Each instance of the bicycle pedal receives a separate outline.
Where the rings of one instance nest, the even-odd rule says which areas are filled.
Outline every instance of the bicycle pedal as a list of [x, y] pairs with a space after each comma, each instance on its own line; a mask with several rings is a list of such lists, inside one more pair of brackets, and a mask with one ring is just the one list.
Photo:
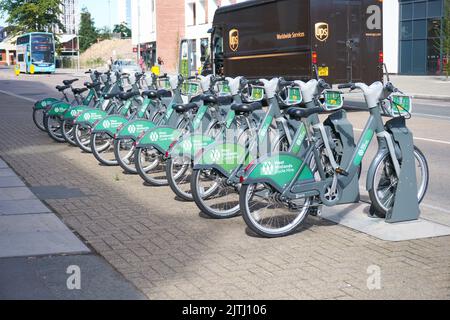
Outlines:
[[349, 176], [349, 173], [343, 169], [339, 167], [335, 169], [335, 172], [338, 174], [345, 176]]

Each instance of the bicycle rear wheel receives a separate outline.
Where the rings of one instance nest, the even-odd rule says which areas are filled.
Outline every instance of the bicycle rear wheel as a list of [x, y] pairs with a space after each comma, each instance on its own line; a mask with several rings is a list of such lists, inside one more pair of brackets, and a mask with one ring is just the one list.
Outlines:
[[59, 143], [61, 143], [65, 142], [65, 139], [62, 133], [62, 123], [61, 119], [57, 116], [50, 116], [46, 115], [44, 118], [44, 125], [49, 136], [54, 140]]
[[32, 118], [33, 116], [33, 121], [38, 129], [45, 132], [47, 131], [45, 127], [44, 122], [45, 110], [43, 109], [33, 109], [33, 111]]
[[240, 214], [239, 201], [239, 196], [237, 187], [226, 185], [227, 178], [212, 168], [207, 170], [194, 170], [191, 180], [191, 191], [195, 202], [200, 210], [212, 218], [217, 219], [225, 219], [234, 217]]

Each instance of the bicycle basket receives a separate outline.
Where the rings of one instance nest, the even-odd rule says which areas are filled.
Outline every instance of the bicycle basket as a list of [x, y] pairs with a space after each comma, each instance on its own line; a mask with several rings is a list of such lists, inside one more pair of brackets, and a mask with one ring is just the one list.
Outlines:
[[264, 87], [260, 86], [256, 86], [250, 85], [249, 88], [249, 101], [251, 102], [255, 102], [260, 101], [264, 99], [265, 93]]
[[165, 78], [166, 79], [158, 79], [157, 84], [158, 88], [160, 89], [171, 90], [171, 87], [169, 79]]
[[283, 103], [288, 106], [290, 106], [300, 104], [303, 100], [303, 95], [302, 97], [301, 91], [299, 87], [286, 87], [283, 91], [281, 96], [282, 96]]
[[200, 83], [191, 81], [189, 81], [183, 83], [181, 91], [182, 95], [193, 97], [197, 96], [201, 94], [201, 88]]
[[385, 115], [392, 117], [401, 117], [410, 116], [412, 112], [412, 99], [410, 96], [399, 94], [392, 94], [388, 99], [384, 100], [382, 105], [384, 110]]
[[326, 111], [335, 111], [341, 109], [343, 105], [344, 99], [342, 95], [342, 92], [338, 91], [325, 90], [324, 94], [323, 107]]
[[219, 82], [217, 83], [216, 84], [216, 89], [220, 97], [221, 96], [229, 96], [231, 95], [231, 91], [229, 86], [228, 83], [224, 82]]

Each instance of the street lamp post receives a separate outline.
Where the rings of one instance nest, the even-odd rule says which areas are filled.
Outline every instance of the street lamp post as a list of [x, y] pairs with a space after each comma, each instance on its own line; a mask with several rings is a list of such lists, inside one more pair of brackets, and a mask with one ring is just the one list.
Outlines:
[[137, 50], [138, 52], [137, 56], [138, 60], [138, 64], [140, 62], [141, 54], [141, 49], [140, 32], [140, 0], [136, 0], [138, 1], [137, 12], [138, 10], [138, 38], [137, 36], [138, 44]]

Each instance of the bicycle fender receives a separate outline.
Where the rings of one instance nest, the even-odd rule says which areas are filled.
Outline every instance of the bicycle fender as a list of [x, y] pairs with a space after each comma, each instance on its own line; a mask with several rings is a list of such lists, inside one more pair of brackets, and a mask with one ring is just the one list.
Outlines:
[[60, 100], [55, 98], [48, 98], [38, 101], [35, 103], [33, 108], [37, 110], [44, 109], [45, 109], [58, 102], [60, 102]]
[[137, 146], [139, 148], [154, 148], [160, 152], [164, 154], [169, 150], [173, 142], [180, 138], [182, 131], [171, 127], [165, 126], [161, 127], [153, 128], [145, 132], [144, 136], [138, 141]]
[[[247, 171], [243, 184], [266, 183], [270, 185], [281, 192], [294, 180], [296, 174], [303, 164], [303, 160], [290, 153], [279, 153], [274, 155], [269, 155], [260, 159]], [[299, 182], [309, 182], [314, 181], [314, 176], [309, 166], [305, 166], [297, 180]]]
[[248, 165], [253, 159], [250, 154], [244, 161], [246, 151], [243, 145], [238, 144], [222, 143], [218, 143], [210, 146], [203, 152], [196, 157], [194, 164], [195, 164], [194, 169], [206, 169], [213, 168], [221, 172], [227, 176], [231, 173], [238, 167], [243, 164]]
[[64, 120], [73, 120], [84, 111], [92, 109], [93, 108], [89, 107], [83, 105], [81, 106], [77, 106], [69, 108], [65, 113], [63, 117]]
[[71, 107], [71, 105], [63, 102], [59, 102], [54, 104], [53, 104], [47, 114], [50, 116], [63, 116], [67, 110]]
[[171, 155], [176, 155], [189, 157], [189, 158], [193, 159], [198, 151], [209, 146], [215, 141], [213, 138], [206, 135], [196, 134], [186, 136], [182, 137], [172, 148], [170, 152]]
[[112, 137], [114, 137], [115, 133], [116, 133], [118, 128], [127, 122], [129, 121], [126, 117], [118, 115], [112, 115], [104, 118], [99, 121], [95, 124], [93, 128], [92, 133], [105, 133]]
[[119, 127], [115, 135], [115, 139], [129, 139], [137, 141], [140, 135], [149, 130], [155, 127], [155, 123], [149, 120], [140, 119], [136, 119], [126, 123], [121, 127]]
[[105, 111], [97, 109], [92, 109], [94, 110], [87, 110], [83, 112], [75, 119], [74, 123], [80, 125], [86, 125], [92, 127], [95, 122], [102, 119], [108, 115]]

